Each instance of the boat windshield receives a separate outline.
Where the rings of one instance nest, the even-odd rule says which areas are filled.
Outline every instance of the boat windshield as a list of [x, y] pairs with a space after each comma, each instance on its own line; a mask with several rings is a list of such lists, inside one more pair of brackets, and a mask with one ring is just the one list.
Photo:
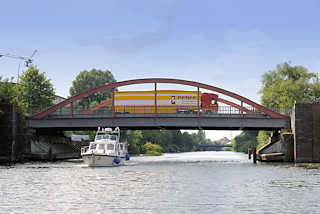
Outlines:
[[102, 134], [98, 134], [97, 136], [96, 134], [95, 140], [100, 140], [105, 139], [110, 140], [108, 139], [116, 141], [117, 139], [117, 135]]
[[96, 144], [94, 143], [90, 145], [90, 150], [95, 150], [96, 148]]
[[117, 138], [117, 136], [115, 135], [111, 135], [110, 138], [112, 140], [116, 140]]
[[95, 140], [108, 139], [110, 139], [110, 136], [108, 135], [96, 135]]

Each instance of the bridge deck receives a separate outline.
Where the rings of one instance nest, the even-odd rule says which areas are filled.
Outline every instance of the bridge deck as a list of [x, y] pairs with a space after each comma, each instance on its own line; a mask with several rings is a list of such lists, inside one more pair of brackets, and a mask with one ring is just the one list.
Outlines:
[[156, 116], [153, 114], [122, 114], [120, 115], [115, 115], [113, 118], [112, 115], [73, 115], [73, 117], [51, 116], [45, 119], [28, 119], [27, 123], [29, 128], [54, 128], [62, 130], [78, 130], [95, 129], [98, 127], [115, 127], [119, 126], [123, 129], [157, 129], [161, 128], [172, 129], [196, 129], [219, 130], [238, 130], [243, 129], [276, 130], [288, 128], [290, 122], [289, 118], [271, 118], [267, 116], [255, 114], [251, 115], [226, 115], [222, 114], [210, 115], [202, 115], [198, 116], [194, 114], [159, 114]]

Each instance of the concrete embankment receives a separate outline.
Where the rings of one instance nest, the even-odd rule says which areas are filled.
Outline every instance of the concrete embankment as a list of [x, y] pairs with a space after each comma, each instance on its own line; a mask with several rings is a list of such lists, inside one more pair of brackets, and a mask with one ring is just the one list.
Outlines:
[[59, 160], [73, 158], [80, 158], [80, 155], [81, 145], [85, 145], [83, 143], [79, 142], [73, 142], [68, 138], [61, 136], [45, 136], [41, 135], [39, 136], [33, 136], [30, 142], [30, 152], [28, 152], [24, 154], [24, 158], [30, 160], [48, 160], [52, 161], [55, 160]]
[[11, 105], [1, 105], [0, 108], [2, 110], [0, 116], [0, 164], [7, 164], [17, 162], [22, 162], [30, 160], [56, 160], [72, 158], [79, 158], [81, 146], [86, 144], [89, 142], [72, 142], [70, 138], [64, 137], [63, 135], [54, 133], [51, 135], [44, 135], [37, 133], [33, 130], [26, 128], [25, 123], [25, 118], [18, 113], [17, 112], [15, 106]]
[[261, 161], [270, 162], [293, 162], [294, 160], [294, 137], [292, 133], [281, 133], [283, 134], [274, 133], [274, 135], [269, 139], [269, 143], [267, 144], [257, 151], [257, 160]]

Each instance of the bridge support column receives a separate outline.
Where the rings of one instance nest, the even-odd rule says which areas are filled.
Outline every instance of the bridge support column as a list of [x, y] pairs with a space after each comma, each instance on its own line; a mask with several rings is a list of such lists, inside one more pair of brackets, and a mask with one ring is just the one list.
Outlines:
[[294, 134], [294, 158], [295, 162], [320, 162], [320, 104], [296, 104], [294, 107], [293, 112], [291, 116], [291, 122], [292, 130]]

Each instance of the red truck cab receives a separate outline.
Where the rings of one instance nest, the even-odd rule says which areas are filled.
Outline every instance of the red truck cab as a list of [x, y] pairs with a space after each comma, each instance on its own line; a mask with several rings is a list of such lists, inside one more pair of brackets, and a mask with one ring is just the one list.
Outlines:
[[210, 93], [202, 93], [201, 98], [201, 108], [204, 113], [212, 114], [216, 114], [218, 110], [218, 95]]

